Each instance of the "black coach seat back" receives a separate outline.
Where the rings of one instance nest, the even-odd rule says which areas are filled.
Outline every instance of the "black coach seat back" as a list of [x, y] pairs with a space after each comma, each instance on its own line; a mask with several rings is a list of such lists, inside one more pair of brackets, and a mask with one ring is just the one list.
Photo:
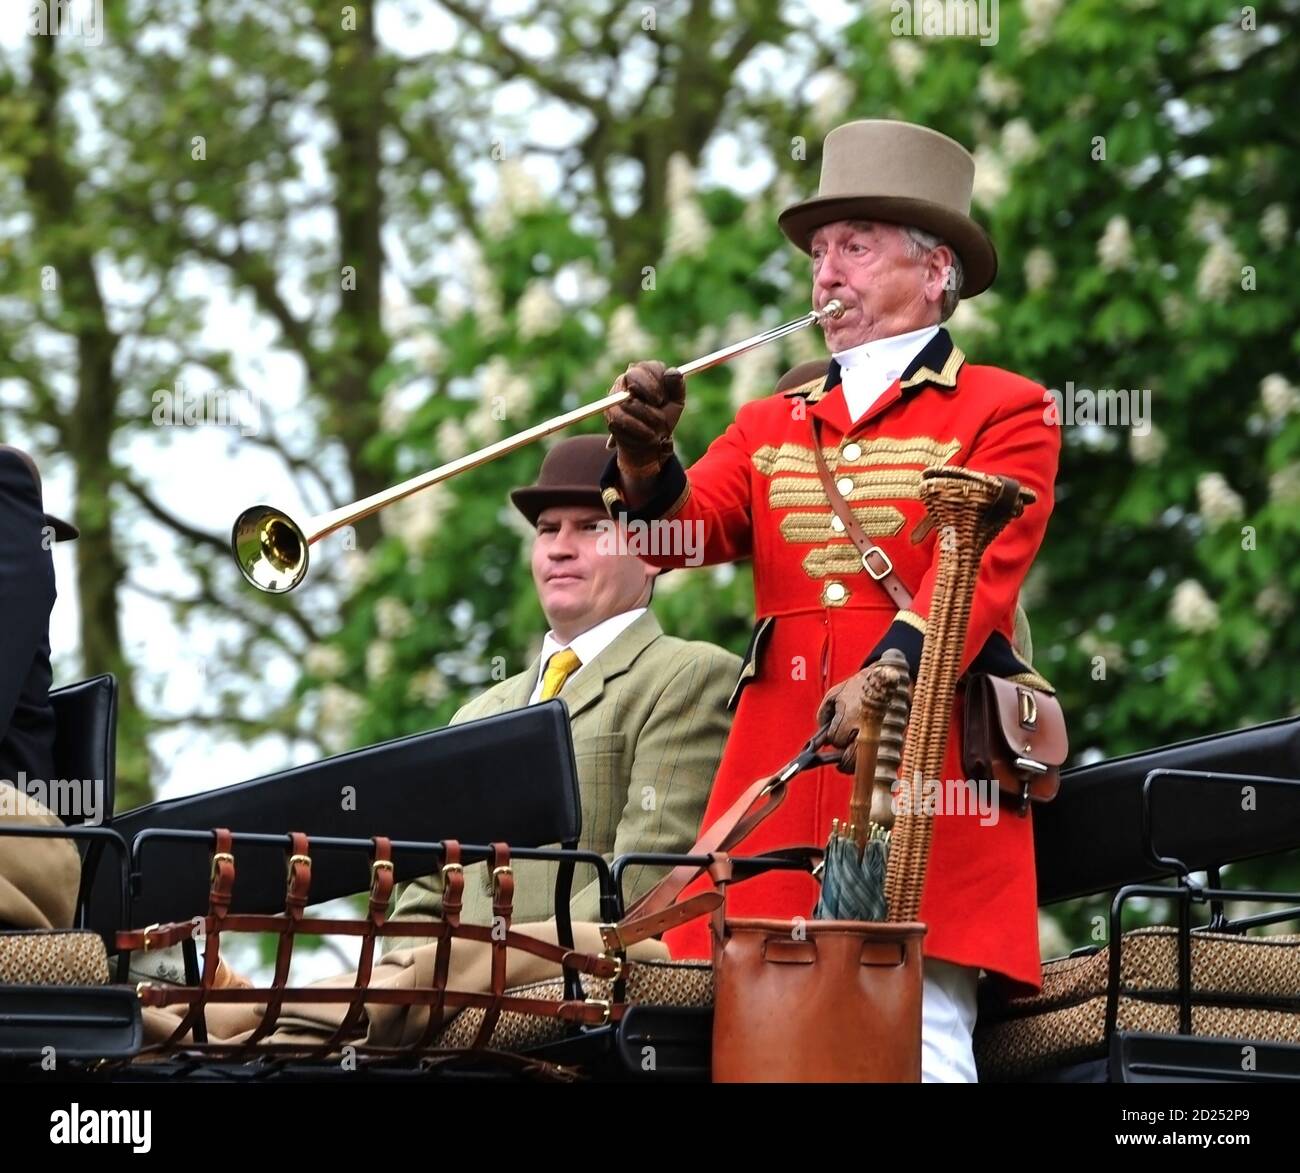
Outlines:
[[[501, 841], [516, 847], [576, 846], [581, 832], [581, 809], [577, 773], [566, 706], [558, 699], [467, 723], [386, 742], [219, 789], [150, 804], [123, 813], [112, 824], [129, 842], [136, 841], [137, 887], [130, 916], [137, 927], [189, 918], [207, 911], [208, 875], [206, 845], [137, 837], [149, 829], [209, 831], [215, 828], [280, 835], [299, 830], [310, 837], [364, 839], [376, 836], [421, 842], [454, 839], [473, 845]], [[272, 845], [236, 844], [233, 912], [274, 913], [284, 908], [287, 853]], [[368, 883], [367, 862], [358, 853], [312, 847], [312, 904], [366, 890]], [[406, 880], [437, 870], [431, 852], [397, 851], [394, 858], [396, 880]], [[111, 896], [97, 884], [90, 922], [99, 929], [114, 915]]]
[[1213, 776], [1199, 778], [1157, 777], [1152, 787], [1151, 808], [1154, 847], [1162, 854], [1175, 856], [1195, 871], [1300, 847], [1300, 716], [1243, 729], [1217, 734], [1064, 771], [1057, 799], [1033, 811], [1039, 905], [1093, 894], [1170, 875], [1155, 863], [1144, 840], [1143, 788], [1152, 771], [1196, 771]]
[[[51, 691], [49, 697], [55, 718], [55, 739], [53, 749], [54, 778], [48, 781], [68, 786], [76, 784], [81, 810], [70, 809], [59, 812], [65, 823], [72, 825], [97, 820], [108, 822], [113, 814], [115, 783], [115, 750], [117, 703], [117, 682], [112, 674], [104, 674]], [[93, 805], [88, 810], [87, 796], [93, 796]]]

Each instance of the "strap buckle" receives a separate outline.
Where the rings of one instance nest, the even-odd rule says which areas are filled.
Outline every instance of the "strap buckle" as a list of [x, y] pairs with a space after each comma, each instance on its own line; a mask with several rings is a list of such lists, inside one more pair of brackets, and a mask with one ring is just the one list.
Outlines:
[[288, 860], [286, 866], [286, 880], [291, 881], [293, 878], [294, 868], [296, 864], [301, 864], [305, 865], [310, 869], [312, 861], [310, 855], [300, 854], [292, 854]]
[[611, 1001], [602, 999], [588, 998], [584, 1000], [587, 1005], [600, 1007], [602, 1011], [602, 1019], [597, 1025], [602, 1026], [607, 1025], [611, 1019]]
[[1016, 688], [1018, 702], [1019, 720], [1022, 727], [1033, 730], [1037, 727], [1038, 711], [1036, 698], [1033, 690], [1021, 685]]
[[[894, 571], [894, 567], [892, 561], [884, 551], [877, 546], [873, 546], [861, 554], [861, 561], [864, 569], [874, 581], [880, 581]], [[883, 568], [878, 571], [873, 569], [870, 559], [872, 555], [877, 555], [883, 564]]]
[[616, 951], [620, 951], [626, 948], [622, 941], [618, 923], [602, 923], [597, 927], [607, 954]]
[[218, 865], [221, 863], [229, 863], [233, 865], [234, 861], [233, 853], [228, 852], [216, 852], [211, 858], [210, 873], [210, 877], [209, 881], [210, 885], [214, 883], [217, 877]]

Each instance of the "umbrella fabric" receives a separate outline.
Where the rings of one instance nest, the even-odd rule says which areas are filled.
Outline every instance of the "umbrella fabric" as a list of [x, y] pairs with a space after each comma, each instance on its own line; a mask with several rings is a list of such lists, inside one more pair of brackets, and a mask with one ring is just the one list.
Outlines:
[[814, 912], [814, 919], [882, 921], [887, 917], [884, 884], [887, 856], [887, 841], [882, 838], [873, 838], [868, 841], [860, 859], [856, 843], [851, 838], [833, 834], [827, 845], [823, 871], [821, 896]]

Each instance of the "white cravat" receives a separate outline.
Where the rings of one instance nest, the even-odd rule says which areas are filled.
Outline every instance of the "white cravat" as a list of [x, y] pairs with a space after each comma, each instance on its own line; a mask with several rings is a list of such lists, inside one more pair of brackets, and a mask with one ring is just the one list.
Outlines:
[[645, 612], [647, 608], [642, 607], [613, 616], [576, 636], [567, 644], [561, 643], [550, 630], [544, 638], [537, 680], [528, 703], [532, 704], [538, 701], [542, 688], [542, 679], [548, 662], [553, 654], [568, 647], [578, 656], [582, 666], [575, 671], [570, 679], [576, 679], [596, 657]]
[[939, 326], [933, 325], [898, 335], [871, 341], [832, 355], [840, 366], [844, 396], [851, 420], [855, 423], [907, 368], [911, 362], [939, 331]]

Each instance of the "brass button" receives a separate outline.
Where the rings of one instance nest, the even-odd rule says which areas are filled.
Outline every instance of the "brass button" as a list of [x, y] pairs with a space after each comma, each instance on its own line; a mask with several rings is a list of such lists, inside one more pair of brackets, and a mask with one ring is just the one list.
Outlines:
[[859, 444], [855, 442], [851, 442], [844, 447], [842, 454], [844, 460], [853, 463], [859, 461], [862, 455], [862, 450]]
[[846, 593], [846, 589], [842, 583], [833, 581], [827, 584], [825, 591], [826, 598], [832, 602], [841, 602], [845, 597]]
[[840, 493], [845, 496], [849, 495], [855, 488], [853, 478], [845, 476], [840, 478], [837, 482], [837, 487]]
[[836, 515], [832, 515], [830, 523], [832, 530], [838, 533], [843, 533], [845, 530], [844, 522]]

